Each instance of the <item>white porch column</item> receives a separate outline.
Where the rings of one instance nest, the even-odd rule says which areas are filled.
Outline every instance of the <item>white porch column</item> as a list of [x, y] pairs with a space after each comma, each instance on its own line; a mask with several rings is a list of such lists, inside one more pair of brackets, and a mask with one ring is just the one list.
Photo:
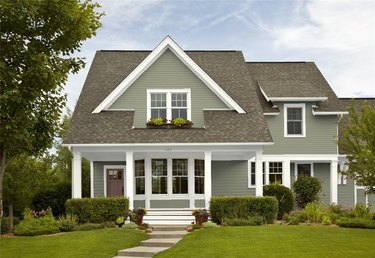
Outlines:
[[284, 160], [283, 163], [283, 184], [284, 186], [289, 188], [291, 187], [291, 183], [290, 168], [290, 160]]
[[338, 191], [337, 182], [338, 174], [337, 167], [338, 161], [336, 160], [332, 160], [330, 166], [330, 202], [332, 203], [336, 203], [337, 205], [338, 199]]
[[90, 161], [90, 197], [93, 198], [94, 198], [94, 170], [93, 161]]
[[256, 151], [255, 160], [255, 165], [256, 189], [256, 196], [263, 196], [263, 181], [262, 156], [262, 152], [260, 151]]
[[81, 158], [81, 152], [77, 151], [73, 149], [72, 171], [72, 198], [82, 198], [82, 177]]
[[212, 193], [212, 182], [211, 169], [212, 153], [211, 151], [207, 151], [204, 153], [205, 159], [204, 166], [205, 170], [204, 185], [205, 200], [206, 204], [205, 205], [207, 209], [210, 207], [210, 200]]
[[134, 167], [133, 162], [134, 164], [133, 156], [133, 152], [131, 151], [127, 151], [126, 154], [126, 178], [125, 195], [129, 200], [129, 209], [133, 209], [134, 191]]

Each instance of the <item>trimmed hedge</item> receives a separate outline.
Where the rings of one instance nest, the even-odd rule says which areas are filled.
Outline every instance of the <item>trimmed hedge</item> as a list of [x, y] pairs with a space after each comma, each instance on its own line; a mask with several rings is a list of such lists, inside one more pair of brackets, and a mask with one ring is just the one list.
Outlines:
[[108, 221], [115, 221], [119, 216], [123, 216], [125, 212], [127, 212], [129, 208], [129, 199], [122, 197], [110, 197], [108, 198], [101, 197], [97, 198], [91, 198], [71, 199], [67, 200], [65, 205], [67, 213], [76, 215], [79, 223], [100, 223]]
[[367, 219], [355, 218], [341, 218], [337, 220], [336, 224], [340, 226], [340, 227], [353, 228], [354, 228], [375, 229], [375, 221]]
[[269, 185], [265, 185], [263, 188], [263, 192], [264, 196], [275, 196], [278, 202], [278, 216], [277, 214], [278, 219], [281, 219], [284, 214], [285, 213], [289, 213], [293, 210], [294, 206], [294, 199], [292, 191], [289, 188], [279, 184], [273, 184]]
[[223, 220], [232, 219], [246, 219], [251, 217], [261, 216], [266, 223], [273, 223], [277, 216], [278, 208], [278, 203], [276, 197], [256, 197], [250, 196], [238, 197], [212, 197], [210, 204], [210, 213], [212, 221], [218, 224], [222, 224]]

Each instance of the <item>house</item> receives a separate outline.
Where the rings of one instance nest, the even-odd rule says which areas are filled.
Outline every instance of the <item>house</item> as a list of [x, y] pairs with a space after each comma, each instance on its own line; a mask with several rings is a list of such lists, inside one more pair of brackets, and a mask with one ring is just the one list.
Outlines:
[[[338, 167], [344, 168], [345, 155], [340, 155], [336, 142], [339, 124], [347, 114], [346, 106], [350, 103], [337, 97], [319, 70], [313, 62], [246, 62], [241, 51], [185, 51], [168, 36], [152, 51], [97, 51], [75, 109], [64, 144], [72, 148], [73, 155], [72, 188], [72, 198], [81, 198], [81, 161], [83, 157], [90, 161], [91, 197], [104, 196], [125, 196], [129, 198], [131, 207], [144, 207], [148, 209], [189, 209], [209, 206], [210, 196], [231, 195], [247, 195], [262, 196], [263, 185], [278, 181], [289, 188], [300, 174], [318, 177], [323, 184], [322, 201], [327, 204], [337, 203], [352, 207], [357, 201], [375, 204], [374, 196], [365, 196], [362, 190], [338, 173]], [[156, 117], [170, 120], [179, 117], [189, 120], [194, 124], [190, 128], [167, 126], [146, 126], [147, 121]]]

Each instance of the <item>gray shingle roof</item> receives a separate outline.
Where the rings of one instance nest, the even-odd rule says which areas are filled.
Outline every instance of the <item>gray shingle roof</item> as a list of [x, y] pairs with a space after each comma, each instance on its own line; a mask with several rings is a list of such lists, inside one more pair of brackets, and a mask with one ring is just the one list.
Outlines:
[[[337, 97], [317, 67], [314, 62], [248, 62], [248, 67], [252, 78], [259, 83], [264, 90], [272, 96], [277, 97], [328, 97], [328, 100], [323, 102], [319, 102], [315, 111], [344, 111], [346, 110], [341, 101]], [[265, 101], [261, 101], [264, 112], [267, 110], [271, 112], [269, 105], [265, 105]]]
[[241, 51], [187, 51], [185, 52], [248, 113], [240, 114], [234, 111], [204, 111], [205, 128], [183, 129], [132, 129], [134, 111], [105, 111], [98, 114], [92, 114], [93, 110], [107, 97], [132, 70], [146, 58], [150, 51], [97, 51], [75, 109], [68, 132], [64, 140], [64, 144], [111, 143], [186, 143], [235, 142], [273, 142], [270, 133], [262, 112], [257, 93], [257, 86], [251, 78]]

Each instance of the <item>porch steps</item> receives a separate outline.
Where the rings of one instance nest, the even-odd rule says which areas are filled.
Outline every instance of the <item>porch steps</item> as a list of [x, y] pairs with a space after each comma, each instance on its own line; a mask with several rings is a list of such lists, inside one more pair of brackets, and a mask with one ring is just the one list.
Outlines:
[[176, 225], [169, 225], [165, 226], [153, 226], [154, 231], [148, 234], [150, 239], [141, 242], [140, 246], [121, 250], [118, 251], [118, 255], [112, 258], [126, 258], [152, 257], [157, 254], [168, 249], [174, 245], [181, 240], [186, 233], [187, 235], [186, 226]]
[[192, 214], [192, 210], [190, 209], [183, 210], [179, 209], [180, 210], [166, 209], [149, 209], [143, 219], [144, 222], [153, 225], [190, 225], [195, 219], [195, 218]]

